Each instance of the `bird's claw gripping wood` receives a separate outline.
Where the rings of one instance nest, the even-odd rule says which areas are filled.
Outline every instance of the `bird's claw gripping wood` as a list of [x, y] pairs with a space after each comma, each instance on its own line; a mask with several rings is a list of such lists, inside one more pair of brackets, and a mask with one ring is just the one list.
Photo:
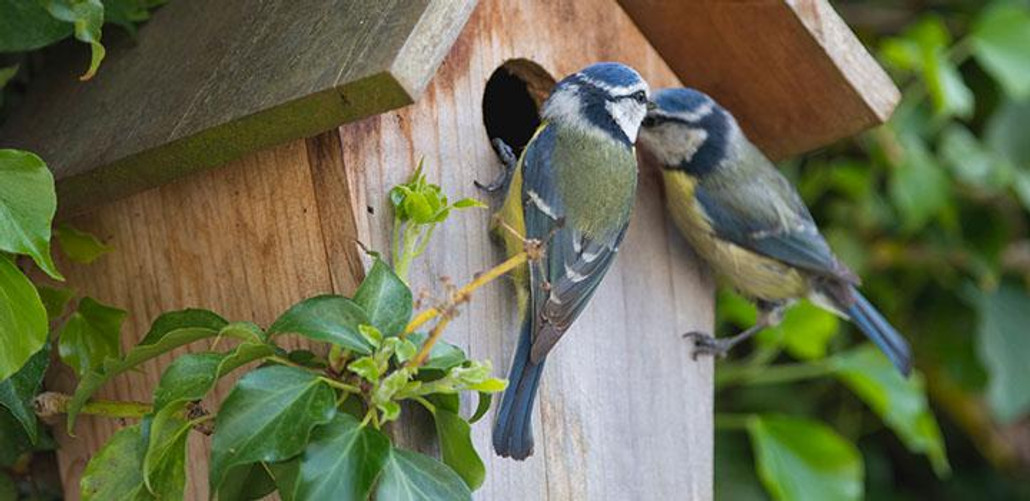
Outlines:
[[697, 360], [699, 355], [708, 355], [720, 358], [725, 358], [728, 352], [736, 343], [734, 338], [720, 339], [699, 331], [693, 331], [683, 334], [683, 338], [693, 340], [694, 348], [691, 354], [692, 360]]
[[490, 141], [496, 153], [500, 159], [503, 165], [503, 172], [494, 180], [488, 184], [483, 184], [478, 181], [473, 181], [476, 187], [490, 193], [494, 193], [506, 188], [512, 177], [516, 169], [518, 160], [514, 153], [512, 148], [500, 138], [495, 138]]

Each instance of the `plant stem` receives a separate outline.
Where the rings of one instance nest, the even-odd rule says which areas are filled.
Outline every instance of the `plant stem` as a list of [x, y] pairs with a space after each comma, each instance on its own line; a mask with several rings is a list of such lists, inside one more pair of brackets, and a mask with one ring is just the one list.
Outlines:
[[833, 373], [833, 365], [825, 361], [752, 367], [746, 366], [733, 366], [717, 370], [715, 381], [716, 390], [735, 384], [754, 385], [779, 384], [822, 377]]
[[[128, 401], [92, 400], [85, 404], [79, 414], [94, 415], [112, 418], [140, 418], [152, 412], [152, 406], [148, 403]], [[35, 407], [36, 415], [42, 418], [52, 417], [67, 413], [69, 403], [72, 399], [71, 395], [55, 392], [45, 392], [38, 395], [35, 400]]]
[[[451, 299], [451, 304], [456, 305], [468, 301], [472, 293], [479, 288], [511, 271], [528, 260], [528, 252], [522, 251], [491, 269], [479, 275], [472, 281], [455, 292]], [[443, 313], [440, 308], [432, 307], [418, 314], [407, 326], [402, 334], [403, 337], [413, 332], [418, 328]]]
[[324, 376], [320, 376], [319, 379], [330, 386], [345, 392], [359, 394], [361, 393], [361, 389], [355, 386], [344, 383]]
[[434, 327], [429, 336], [423, 344], [419, 352], [407, 364], [408, 367], [419, 367], [425, 360], [428, 356], [432, 348], [441, 336], [444, 330], [451, 320], [451, 314], [445, 314]]
[[748, 424], [754, 417], [753, 415], [749, 414], [716, 413], [714, 419], [714, 425], [716, 429], [733, 430], [743, 430], [747, 428]]
[[275, 355], [269, 357], [267, 357], [266, 360], [282, 365], [284, 365], [308, 371], [312, 371], [312, 369], [308, 367], [304, 366], [282, 357]]

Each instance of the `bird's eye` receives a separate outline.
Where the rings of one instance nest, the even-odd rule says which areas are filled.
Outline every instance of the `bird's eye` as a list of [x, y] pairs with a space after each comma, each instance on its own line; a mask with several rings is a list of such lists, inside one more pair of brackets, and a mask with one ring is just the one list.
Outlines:
[[646, 104], [647, 100], [647, 96], [645, 91], [641, 90], [632, 94], [630, 97], [637, 102], [641, 104]]
[[656, 125], [657, 124], [657, 120], [653, 117], [649, 116], [646, 116], [642, 122], [642, 126], [645, 127], [652, 127]]

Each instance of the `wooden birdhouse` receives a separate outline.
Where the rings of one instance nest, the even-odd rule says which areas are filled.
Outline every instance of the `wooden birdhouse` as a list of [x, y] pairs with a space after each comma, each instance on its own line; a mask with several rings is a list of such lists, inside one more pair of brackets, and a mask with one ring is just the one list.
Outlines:
[[[730, 109], [757, 144], [775, 159], [801, 153], [884, 122], [900, 97], [896, 88], [825, 0], [690, 1], [620, 0], [219, 1], [177, 0], [160, 9], [133, 40], [114, 40], [102, 69], [90, 83], [78, 82], [82, 52], [55, 53], [29, 98], [0, 129], [0, 146], [32, 150], [46, 160], [57, 178], [61, 218], [100, 237], [117, 249], [90, 266], [64, 264], [69, 284], [80, 293], [129, 310], [123, 347], [134, 345], [161, 311], [199, 306], [265, 325], [296, 300], [323, 293], [352, 294], [368, 263], [359, 245], [389, 253], [392, 219], [387, 190], [406, 180], [422, 157], [427, 177], [454, 197], [472, 197], [499, 204], [472, 184], [496, 177], [501, 166], [490, 146], [492, 136], [523, 147], [538, 124], [537, 109], [555, 81], [596, 61], [619, 61], [635, 67], [654, 88], [688, 85], [707, 91]], [[476, 494], [480, 499], [711, 499], [713, 494], [713, 364], [707, 357], [694, 361], [682, 332], [712, 329], [714, 282], [667, 219], [655, 168], [643, 164], [633, 220], [619, 256], [589, 306], [550, 357], [536, 409], [536, 454], [523, 463], [500, 458], [490, 452], [489, 424], [474, 425], [474, 440], [486, 460], [487, 482]], [[414, 288], [438, 292], [440, 275], [461, 281], [502, 261], [502, 251], [488, 238], [489, 211], [464, 211], [439, 228], [423, 260], [411, 270]], [[502, 280], [478, 292], [449, 329], [445, 338], [479, 358], [490, 359], [501, 377], [510, 362], [517, 335], [515, 300], [511, 286]], [[58, 429], [60, 468], [68, 499], [77, 499], [79, 477], [92, 454], [122, 423], [83, 416], [72, 438]], [[106, 398], [148, 401], [167, 357], [115, 379], [99, 393]], [[206, 437], [192, 437], [187, 499], [207, 498]], [[393, 428], [393, 434], [411, 447], [432, 450], [431, 430], [406, 420]], [[48, 382], [51, 388], [72, 389], [73, 377], [56, 373]], [[232, 385], [225, 380], [215, 392], [220, 399]]]

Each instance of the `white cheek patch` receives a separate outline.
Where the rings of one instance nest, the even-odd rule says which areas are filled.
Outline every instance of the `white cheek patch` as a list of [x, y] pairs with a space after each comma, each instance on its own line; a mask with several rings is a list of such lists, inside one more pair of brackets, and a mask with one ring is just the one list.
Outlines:
[[606, 107], [610, 115], [615, 121], [631, 143], [635, 143], [637, 138], [640, 126], [647, 112], [645, 106], [630, 99], [621, 99], [619, 100], [606, 102]]
[[664, 165], [672, 166], [685, 162], [689, 162], [704, 144], [708, 137], [707, 131], [700, 128], [693, 128], [678, 124], [667, 123], [657, 127], [649, 128], [646, 134], [645, 147]]

